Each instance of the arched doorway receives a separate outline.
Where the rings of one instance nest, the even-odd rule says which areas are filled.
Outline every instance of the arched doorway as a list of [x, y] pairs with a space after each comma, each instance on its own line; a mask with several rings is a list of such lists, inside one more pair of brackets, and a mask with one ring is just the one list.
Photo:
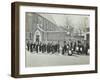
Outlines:
[[38, 30], [36, 30], [34, 34], [34, 42], [41, 42], [42, 38], [41, 40], [41, 32]]

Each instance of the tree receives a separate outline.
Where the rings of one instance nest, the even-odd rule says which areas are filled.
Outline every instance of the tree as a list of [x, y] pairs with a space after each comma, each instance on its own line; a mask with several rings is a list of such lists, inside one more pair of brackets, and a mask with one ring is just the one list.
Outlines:
[[67, 32], [71, 35], [73, 34], [74, 29], [71, 19], [70, 21], [70, 17], [67, 17], [66, 20], [66, 28]]

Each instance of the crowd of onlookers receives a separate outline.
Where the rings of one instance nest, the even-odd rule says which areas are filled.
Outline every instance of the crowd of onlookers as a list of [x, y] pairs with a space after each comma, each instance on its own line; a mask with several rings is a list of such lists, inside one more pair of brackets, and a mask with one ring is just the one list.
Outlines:
[[56, 41], [56, 43], [52, 42], [54, 41], [50, 42], [49, 41], [45, 43], [46, 42], [36, 42], [32, 43], [34, 42], [29, 42], [29, 40], [26, 44], [26, 47], [28, 51], [38, 53], [42, 52], [40, 53], [46, 53], [50, 54], [48, 53], [54, 54], [55, 54], [55, 53], [64, 55], [65, 54], [71, 55], [74, 54], [79, 54], [77, 55], [81, 54], [85, 54], [88, 55], [89, 53], [89, 44], [87, 43], [82, 43], [82, 42], [78, 40], [76, 41], [72, 42], [74, 41], [66, 42], [68, 41], [63, 41], [63, 45], [61, 45], [59, 41]]

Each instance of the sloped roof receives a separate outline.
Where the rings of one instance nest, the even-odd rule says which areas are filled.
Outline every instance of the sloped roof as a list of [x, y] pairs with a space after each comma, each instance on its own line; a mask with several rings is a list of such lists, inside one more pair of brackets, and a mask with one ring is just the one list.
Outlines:
[[45, 18], [56, 25], [57, 25], [55, 20], [54, 20], [53, 16], [49, 15], [51, 14], [39, 13], [39, 15]]
[[50, 28], [47, 27], [43, 28], [40, 24], [39, 29], [42, 31], [56, 31], [61, 32], [59, 31], [63, 32], [66, 31], [63, 27], [59, 26], [58, 27], [58, 23], [57, 25], [56, 22], [53, 17], [53, 16], [50, 15], [50, 14], [46, 14], [42, 13], [44, 14], [37, 14], [45, 18], [52, 23], [56, 25], [53, 27], [53, 29], [49, 27]]

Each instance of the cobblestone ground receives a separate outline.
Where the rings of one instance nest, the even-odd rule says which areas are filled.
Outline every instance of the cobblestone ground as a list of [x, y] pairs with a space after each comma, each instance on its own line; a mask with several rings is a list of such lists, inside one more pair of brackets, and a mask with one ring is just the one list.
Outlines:
[[32, 67], [47, 66], [55, 66], [70, 65], [76, 65], [89, 64], [90, 60], [90, 59], [89, 55], [79, 55], [73, 54], [72, 56], [68, 56], [67, 53], [64, 55], [63, 56], [60, 52], [59, 54], [57, 53], [54, 54], [50, 53], [49, 54], [45, 53], [34, 53], [36, 52], [31, 53], [27, 51], [26, 52], [25, 59], [25, 63], [26, 67]]

